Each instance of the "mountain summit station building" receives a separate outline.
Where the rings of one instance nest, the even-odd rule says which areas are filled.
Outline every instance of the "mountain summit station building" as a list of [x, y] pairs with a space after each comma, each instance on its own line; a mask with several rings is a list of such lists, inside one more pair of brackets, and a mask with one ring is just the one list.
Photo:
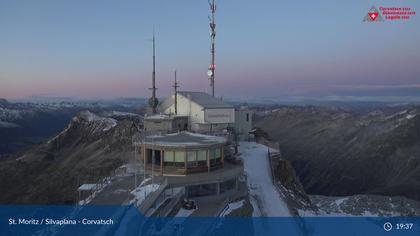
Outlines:
[[[144, 117], [144, 136], [141, 142], [135, 144], [139, 147], [140, 160], [143, 164], [143, 169], [160, 180], [161, 177], [170, 188], [182, 187], [186, 197], [194, 197], [213, 196], [226, 197], [240, 194], [238, 188], [240, 180], [244, 178], [244, 169], [243, 164], [235, 155], [233, 149], [234, 135], [240, 135], [233, 132], [238, 126], [245, 137], [251, 128], [251, 112], [243, 109], [238, 112], [234, 107], [220, 99], [203, 92], [195, 92], [179, 91], [163, 101], [158, 108], [159, 114], [151, 114]], [[242, 120], [235, 125], [235, 118]]]
[[183, 131], [183, 132], [161, 135], [155, 135], [147, 136], [143, 143], [143, 159], [145, 167], [153, 170], [161, 175], [185, 175], [200, 172], [209, 172], [212, 170], [223, 167], [224, 163], [224, 146], [226, 143], [226, 138], [222, 137], [205, 135]]
[[225, 137], [213, 136], [183, 131], [181, 132], [163, 135], [151, 135], [146, 137], [141, 145], [141, 160], [146, 170], [150, 173], [158, 178], [164, 178], [171, 187], [183, 187], [186, 197], [221, 196], [226, 196], [238, 193], [238, 181], [243, 175], [243, 163], [234, 161], [225, 159], [226, 149], [230, 147], [225, 145], [227, 141]]

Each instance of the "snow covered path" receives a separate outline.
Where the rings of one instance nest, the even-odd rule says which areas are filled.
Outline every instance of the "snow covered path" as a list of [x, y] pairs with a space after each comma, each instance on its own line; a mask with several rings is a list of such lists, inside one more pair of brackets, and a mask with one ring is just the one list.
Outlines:
[[286, 204], [280, 196], [272, 182], [270, 169], [267, 156], [267, 147], [261, 144], [258, 144], [254, 142], [240, 142], [240, 146], [239, 149], [242, 155], [241, 157], [244, 161], [244, 166], [247, 177], [248, 187], [250, 191], [250, 199], [254, 209], [257, 205], [260, 211], [260, 215], [257, 212], [254, 216], [266, 216], [270, 217], [277, 216], [291, 216]]

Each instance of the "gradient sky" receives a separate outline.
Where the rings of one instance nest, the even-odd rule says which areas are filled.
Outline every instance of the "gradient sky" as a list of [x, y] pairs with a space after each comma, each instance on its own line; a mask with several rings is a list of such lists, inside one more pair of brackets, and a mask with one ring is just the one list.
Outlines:
[[[206, 72], [210, 60], [209, 49], [208, 7], [207, 0], [179, 0], [175, 1], [153, 0], [122, 1], [92, 0], [0, 0], [0, 97], [16, 98], [34, 95], [96, 97], [148, 96], [151, 82], [151, 37], [154, 24], [157, 40], [157, 77], [158, 97], [164, 97], [169, 93], [174, 69], [178, 69], [178, 77], [181, 83], [181, 90], [193, 90], [210, 91]], [[376, 23], [361, 22], [372, 5], [388, 7], [410, 7], [420, 12], [419, 0], [349, 1], [338, 1], [219, 0], [217, 13], [216, 78], [216, 95], [227, 97], [249, 97], [335, 95], [344, 90], [386, 88], [388, 94], [394, 88], [420, 88], [420, 19], [418, 14], [407, 21], [388, 21]]]

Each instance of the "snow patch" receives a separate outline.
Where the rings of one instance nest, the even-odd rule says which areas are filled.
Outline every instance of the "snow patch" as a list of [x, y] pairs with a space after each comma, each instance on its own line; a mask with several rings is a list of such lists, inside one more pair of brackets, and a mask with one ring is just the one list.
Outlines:
[[181, 208], [180, 209], [175, 216], [176, 217], [188, 217], [197, 209], [186, 210], [188, 209]]
[[[112, 118], [105, 117], [101, 117], [89, 111], [84, 111], [80, 113], [79, 113], [78, 117], [88, 122], [98, 122], [103, 127], [104, 127], [102, 131], [108, 131], [113, 128], [117, 125], [117, 120], [116, 120]], [[77, 116], [76, 119], [77, 121]]]
[[130, 204], [134, 204], [138, 208], [141, 204], [146, 198], [150, 193], [154, 192], [158, 189], [160, 185], [158, 184], [148, 184], [150, 185], [146, 185], [138, 187], [131, 192], [131, 193], [134, 197], [135, 198], [130, 201]]
[[[240, 150], [244, 163], [244, 167], [247, 177], [248, 186], [250, 191], [250, 195], [255, 197], [257, 201], [256, 204], [260, 209], [264, 216], [291, 216], [287, 205], [280, 195], [279, 190], [274, 186], [272, 181], [271, 172], [268, 161], [268, 148], [266, 146], [252, 142], [240, 142]], [[250, 203], [254, 206], [252, 199]]]
[[85, 184], [81, 185], [78, 189], [78, 191], [91, 191], [97, 189], [98, 189], [98, 184]]
[[87, 190], [88, 191], [93, 191], [91, 195], [86, 198], [86, 199], [79, 201], [79, 205], [85, 205], [90, 203], [96, 196], [98, 194], [114, 180], [114, 177], [104, 177], [99, 183], [95, 184], [84, 184], [80, 186], [78, 190], [83, 191]]
[[26, 157], [26, 155], [22, 155], [24, 156], [21, 156], [15, 160], [19, 161], [23, 161]]
[[258, 206], [256, 199], [255, 200], [254, 196], [250, 196], [250, 198], [249, 196], [250, 202], [253, 208], [252, 216], [255, 217], [261, 217], [262, 215], [262, 214]]
[[225, 210], [219, 215], [223, 217], [230, 214], [233, 211], [242, 207], [245, 201], [246, 200], [240, 200], [240, 201], [229, 203], [227, 207], [226, 206]]
[[344, 198], [343, 198], [335, 200], [335, 204], [338, 206], [340, 206], [343, 202], [348, 200], [348, 198], [346, 197]]
[[111, 111], [109, 112], [105, 112], [104, 115], [108, 117], [111, 116], [119, 117], [120, 116], [129, 116], [142, 117], [139, 115], [134, 113], [126, 112], [115, 111]]
[[411, 119], [415, 117], [416, 115], [417, 114], [411, 115], [413, 114], [408, 114], [407, 116], [406, 114], [406, 119]]
[[404, 111], [398, 112], [396, 113], [386, 117], [385, 119], [387, 120], [395, 118], [395, 117], [403, 115], [407, 113], [409, 111], [406, 110], [402, 110]]

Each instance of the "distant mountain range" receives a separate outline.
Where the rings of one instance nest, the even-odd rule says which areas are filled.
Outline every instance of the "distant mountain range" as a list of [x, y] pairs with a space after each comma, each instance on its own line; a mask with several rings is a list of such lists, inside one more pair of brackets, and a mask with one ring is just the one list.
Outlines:
[[392, 196], [404, 196], [416, 200], [420, 200], [420, 132], [420, 108], [416, 107], [407, 108], [395, 107], [367, 112], [356, 112], [312, 106], [298, 107], [286, 107], [258, 113], [256, 119], [256, 126], [267, 132], [270, 138], [279, 142], [284, 158], [291, 161], [306, 191], [310, 194], [337, 196], [345, 196], [357, 194], [378, 194]]

